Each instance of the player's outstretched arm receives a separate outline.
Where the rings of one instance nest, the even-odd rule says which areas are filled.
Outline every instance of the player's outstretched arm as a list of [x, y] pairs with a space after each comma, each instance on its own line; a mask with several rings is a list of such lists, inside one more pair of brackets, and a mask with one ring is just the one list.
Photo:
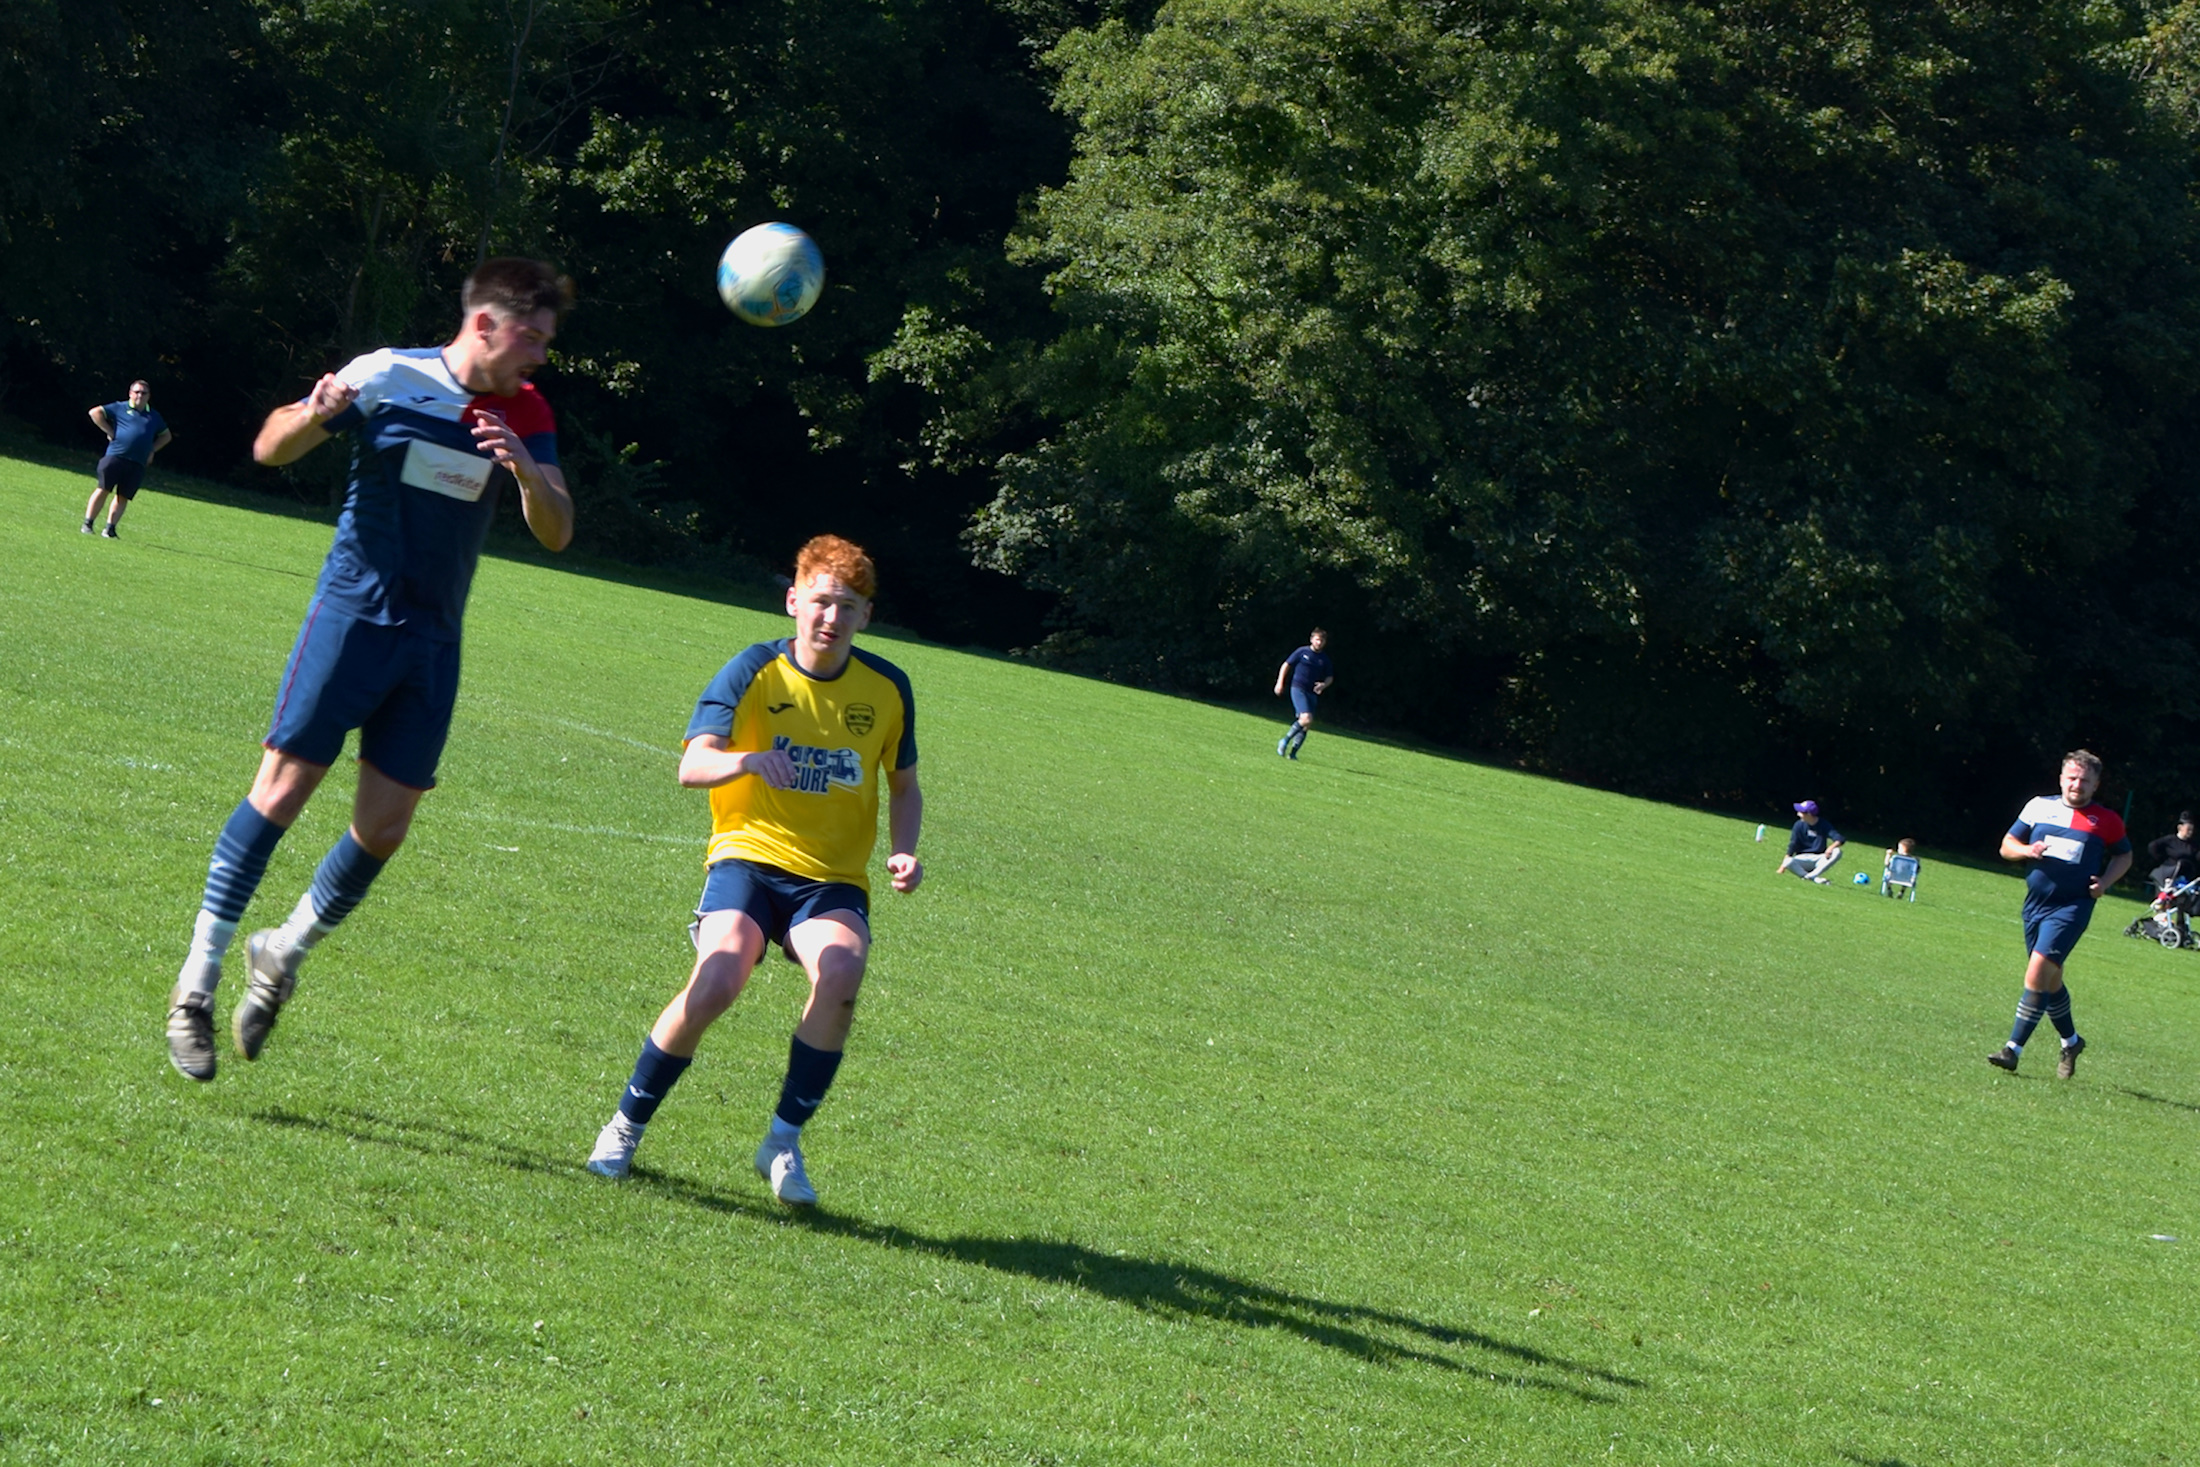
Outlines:
[[538, 464], [523, 440], [497, 412], [477, 408], [473, 433], [477, 444], [511, 472], [521, 488], [523, 517], [538, 541], [553, 552], [562, 551], [571, 543], [574, 524], [574, 506], [562, 472], [557, 466]]
[[714, 788], [748, 774], [756, 775], [775, 788], [790, 788], [797, 778], [793, 761], [783, 750], [735, 751], [729, 749], [724, 735], [702, 734], [688, 741], [679, 768], [679, 782], [683, 787], [701, 789]]
[[912, 767], [889, 771], [886, 776], [889, 794], [888, 811], [891, 853], [886, 863], [894, 891], [905, 894], [915, 891], [923, 880], [923, 867], [915, 852], [921, 834], [923, 801], [916, 768]]
[[281, 466], [294, 462], [330, 439], [325, 423], [349, 407], [357, 396], [357, 389], [330, 373], [319, 379], [304, 400], [277, 408], [269, 414], [253, 443], [254, 461], [266, 466]]

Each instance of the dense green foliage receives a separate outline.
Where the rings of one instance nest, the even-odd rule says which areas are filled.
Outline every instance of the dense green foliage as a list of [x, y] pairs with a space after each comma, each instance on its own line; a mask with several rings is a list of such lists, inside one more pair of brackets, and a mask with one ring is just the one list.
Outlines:
[[[2112, 900], [2070, 967], [2088, 1053], [2074, 1082], [2056, 1081], [2045, 1034], [2012, 1077], [1987, 1068], [2019, 984], [2018, 880], [1931, 858], [1915, 906], [1778, 878], [1747, 824], [1322, 732], [1286, 764], [1265, 719], [877, 633], [866, 640], [910, 671], [919, 705], [928, 878], [916, 896], [879, 899], [877, 952], [847, 1062], [807, 1144], [826, 1207], [805, 1226], [778, 1211], [750, 1169], [805, 987], [788, 963], [766, 963], [659, 1116], [626, 1185], [580, 1170], [649, 1021], [682, 976], [708, 815], [673, 772], [692, 698], [726, 655], [786, 619], [536, 553], [483, 562], [444, 780], [368, 901], [314, 953], [266, 1055], [196, 1087], [168, 1070], [160, 1022], [218, 825], [243, 788], [327, 526], [207, 504], [162, 470], [114, 544], [74, 533], [78, 476], [0, 459], [0, 934], [13, 1022], [0, 1027], [0, 1143], [16, 1164], [0, 1200], [0, 1460], [11, 1463], [1028, 1464], [1842, 1464], [2185, 1463], [2200, 1453], [2193, 1299], [2200, 1230], [2200, 1086], [2192, 1062], [2200, 957], [2115, 937], [2136, 904]], [[343, 824], [349, 772], [340, 768], [276, 854], [248, 922], [284, 913]], [[1632, 870], [1588, 889], [1571, 879], [1617, 830]]]
[[1749, 787], [1773, 757], [1804, 751], [1812, 777], [1938, 816], [1975, 790], [1966, 763], [2035, 762], [2084, 737], [2105, 743], [2140, 783], [2196, 770], [2184, 754], [2200, 708], [2200, 619], [2173, 545], [2195, 507], [2193, 411], [2200, 374], [2191, 92], [2186, 17], [2106, 5], [1416, 3], [1412, 0], [1182, 0], [1144, 35], [1115, 24], [1064, 41], [1058, 102], [1079, 121], [1076, 163], [1016, 239], [1021, 257], [1046, 264], [1064, 328], [1041, 342], [994, 349], [995, 375], [961, 405], [1036, 424], [1037, 443], [1000, 458], [1000, 489], [975, 535], [989, 561], [1064, 594], [1079, 654], [1122, 671], [1216, 685], [1286, 648], [1314, 613], [1334, 627], [1356, 706], [1636, 786], [1692, 795]]
[[[2200, 273], [2195, 264], [2196, 3], [1662, 3], [1645, 0], [933, 0], [896, 6], [799, 0], [202, 0], [190, 7], [27, 0], [0, 20], [0, 408], [62, 435], [132, 375], [152, 374], [183, 466], [237, 474], [248, 427], [267, 404], [361, 347], [444, 332], [454, 283], [485, 249], [554, 255], [583, 283], [553, 377], [590, 548], [644, 562], [715, 544], [777, 561], [800, 535], [830, 527], [870, 540], [888, 561], [891, 614], [947, 639], [1022, 646], [1111, 677], [1242, 696], [1318, 618], [1333, 627], [1344, 674], [1331, 710], [1639, 790], [1732, 803], [1805, 789], [1949, 831], [1981, 829], [2068, 743], [2095, 743], [2150, 816], [2200, 790], [2200, 614], [2175, 547], [2199, 505]], [[825, 242], [829, 293], [810, 319], [777, 333], [737, 326], [710, 293], [710, 262], [735, 229], [792, 217]], [[326, 494], [333, 458], [286, 476], [307, 497]]]

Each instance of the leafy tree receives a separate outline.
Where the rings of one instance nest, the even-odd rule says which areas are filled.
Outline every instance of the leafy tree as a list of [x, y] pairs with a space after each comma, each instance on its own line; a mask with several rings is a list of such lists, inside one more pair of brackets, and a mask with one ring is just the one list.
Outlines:
[[[1728, 3], [1676, 8], [1646, 0], [1176, 0], [1145, 34], [1117, 22], [1068, 35], [1052, 54], [1078, 149], [1066, 184], [1043, 193], [1012, 249], [1047, 268], [1059, 326], [1026, 346], [951, 317], [910, 323], [900, 354], [967, 364], [930, 431], [945, 454], [973, 440], [998, 484], [973, 533], [981, 557], [1064, 598], [1056, 651], [1120, 675], [1243, 688], [1318, 614], [1339, 636], [1366, 715], [1509, 745], [1552, 766], [1673, 794], [1739, 794], [1798, 765], [1891, 802], [1998, 779], [2001, 766], [2114, 721], [2127, 688], [2105, 678], [2094, 697], [2041, 700], [2072, 666], [2112, 666], [2144, 620], [2119, 591], [2141, 506], [2191, 505], [2182, 438], [2195, 391], [2193, 156], [2189, 95], [2190, 11], [2079, 4]], [[2193, 671], [2193, 628], [2180, 620], [2155, 655]]]

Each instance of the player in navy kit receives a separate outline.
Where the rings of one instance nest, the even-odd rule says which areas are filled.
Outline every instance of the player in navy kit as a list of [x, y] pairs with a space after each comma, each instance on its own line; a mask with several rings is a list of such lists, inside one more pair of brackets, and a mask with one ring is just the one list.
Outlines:
[[228, 947], [272, 853], [357, 728], [360, 770], [350, 826], [321, 863], [311, 887], [281, 927], [253, 934], [248, 944], [249, 984], [232, 1017], [238, 1053], [256, 1059], [292, 990], [302, 957], [349, 913], [405, 837], [421, 796], [433, 786], [458, 687], [461, 620], [475, 565], [504, 484], [516, 483], [527, 525], [545, 547], [560, 551], [572, 540], [573, 504], [557, 462], [555, 421], [530, 381], [572, 297], [571, 283], [545, 262], [498, 257], [479, 266], [464, 284], [461, 328], [445, 347], [374, 351], [319, 379], [305, 399], [272, 411], [254, 442], [254, 458], [268, 466], [292, 463], [339, 432], [354, 436], [349, 488], [335, 537], [280, 684], [257, 778], [218, 836], [192, 943], [169, 1002], [168, 1039], [172, 1065], [195, 1081], [214, 1079], [213, 996]]
[[2028, 802], [2001, 842], [2000, 854], [2008, 861], [2032, 861], [2022, 913], [2029, 958], [2011, 1037], [2003, 1047], [1988, 1056], [1989, 1064], [2014, 1072], [2022, 1050], [2044, 1012], [2063, 1040], [2057, 1075], [2070, 1079], [2086, 1041], [2076, 1032], [2063, 967], [2089, 922], [2097, 902], [2129, 868], [2134, 853], [2121, 817], [2092, 800], [2101, 780], [2101, 760], [2083, 748], [2067, 755], [2060, 771], [2060, 797], [2037, 797]]
[[1332, 664], [1325, 651], [1326, 631], [1317, 626], [1310, 634], [1308, 644], [1294, 651], [1280, 667], [1275, 688], [1275, 695], [1284, 696], [1287, 681], [1295, 715], [1277, 746], [1278, 755], [1295, 759], [1310, 730], [1319, 697], [1334, 680]]

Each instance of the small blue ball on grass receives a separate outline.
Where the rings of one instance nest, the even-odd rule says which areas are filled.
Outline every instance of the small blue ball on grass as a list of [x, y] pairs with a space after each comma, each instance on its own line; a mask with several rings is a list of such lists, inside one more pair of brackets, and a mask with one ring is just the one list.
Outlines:
[[1864, 886], [1869, 885], [1871, 879], [1867, 873], [1863, 872], [1857, 872], [1853, 879], [1853, 885]]

